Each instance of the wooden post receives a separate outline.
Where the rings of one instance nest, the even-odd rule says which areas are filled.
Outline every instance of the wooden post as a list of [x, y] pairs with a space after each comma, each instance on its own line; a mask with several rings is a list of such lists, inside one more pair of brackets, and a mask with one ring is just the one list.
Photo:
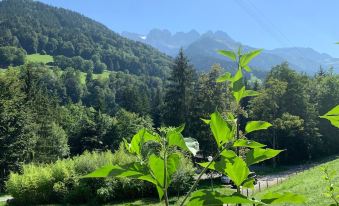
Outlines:
[[261, 192], [261, 185], [259, 180], [259, 192]]
[[266, 188], [268, 188], [268, 179], [266, 179]]

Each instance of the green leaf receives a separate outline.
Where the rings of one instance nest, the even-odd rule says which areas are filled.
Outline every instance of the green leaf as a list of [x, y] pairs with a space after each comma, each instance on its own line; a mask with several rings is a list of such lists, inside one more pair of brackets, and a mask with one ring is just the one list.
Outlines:
[[255, 148], [246, 153], [246, 162], [248, 166], [261, 162], [265, 160], [270, 159], [276, 156], [281, 152], [284, 150], [265, 149], [259, 148]]
[[[158, 191], [159, 198], [162, 199], [163, 194], [162, 188], [166, 187], [165, 186], [165, 179], [166, 177], [166, 183], [167, 189], [169, 186], [173, 175], [176, 171], [180, 164], [180, 155], [176, 153], [173, 153], [167, 157], [167, 172], [166, 176], [165, 178], [164, 170], [164, 161], [162, 158], [155, 155], [154, 154], [150, 155], [149, 160], [149, 167], [153, 177], [155, 178]], [[162, 192], [159, 192], [159, 190], [162, 191]]]
[[244, 65], [244, 69], [248, 72], [251, 72], [251, 68], [247, 65], [245, 67]]
[[272, 126], [273, 125], [269, 123], [264, 121], [251, 121], [247, 123], [245, 128], [245, 132], [248, 133], [259, 130], [263, 130], [268, 128]]
[[159, 157], [154, 154], [151, 154], [149, 158], [149, 166], [150, 170], [152, 173], [157, 182], [157, 183], [162, 189], [164, 186], [165, 181], [164, 172], [164, 161], [163, 159]]
[[239, 139], [235, 141], [233, 145], [235, 147], [241, 147], [256, 148], [261, 148], [267, 146], [265, 145], [260, 143], [252, 140], [244, 139]]
[[260, 93], [256, 91], [252, 90], [245, 90], [242, 96], [242, 98], [247, 97], [249, 97], [258, 96]]
[[135, 168], [134, 163], [128, 165], [129, 169], [127, 169], [117, 165], [111, 165], [105, 166], [96, 170], [91, 173], [87, 175], [83, 176], [83, 178], [93, 178], [106, 177], [113, 176], [128, 177], [135, 176], [144, 175], [142, 171], [138, 171], [136, 167]]
[[141, 152], [143, 144], [149, 141], [153, 141], [160, 142], [160, 138], [157, 136], [150, 134], [146, 129], [142, 129], [135, 135], [134, 135], [131, 141], [131, 143], [126, 145], [127, 147], [126, 149], [131, 153], [133, 153], [137, 155], [141, 155]]
[[231, 77], [231, 73], [227, 72], [226, 73], [217, 78], [216, 82], [220, 83], [223, 82], [233, 79]]
[[283, 204], [281, 203], [288, 204], [301, 204], [305, 203], [306, 200], [304, 196], [288, 192], [282, 193], [270, 193], [272, 192], [265, 194], [261, 199], [262, 202], [268, 204]]
[[245, 54], [241, 56], [240, 60], [239, 63], [240, 61], [240, 66], [243, 68], [249, 64], [252, 59], [261, 53], [262, 49], [258, 49], [260, 50], [255, 50]]
[[192, 156], [196, 156], [196, 155], [199, 150], [199, 142], [193, 138], [184, 138], [185, 143], [190, 152], [194, 155]]
[[159, 200], [161, 201], [164, 195], [164, 191], [163, 188], [158, 185], [156, 185], [157, 193], [158, 191]]
[[186, 145], [183, 137], [181, 133], [176, 130], [171, 130], [173, 131], [169, 131], [166, 135], [166, 137], [168, 144], [169, 148], [171, 146], [177, 146], [183, 150], [188, 151], [189, 151], [189, 150]]
[[233, 61], [236, 61], [236, 55], [233, 51], [225, 50], [219, 50], [218, 53], [222, 55], [227, 57]]
[[177, 153], [171, 153], [167, 158], [167, 187], [169, 186], [172, 180], [172, 177], [175, 172], [176, 172], [178, 167], [179, 167], [180, 163], [180, 155]]
[[166, 137], [168, 142], [168, 146], [170, 147], [172, 146], [176, 146], [182, 149], [182, 150], [190, 152], [195, 156], [196, 154], [199, 150], [199, 144], [195, 139], [191, 138], [184, 138], [181, 133], [184, 130], [179, 127], [179, 128], [176, 129], [167, 133]]
[[240, 186], [247, 178], [249, 174], [249, 169], [247, 165], [243, 159], [239, 157], [235, 157], [233, 163], [226, 163], [226, 165], [225, 172], [226, 172], [228, 177], [233, 181], [235, 185]]
[[157, 185], [157, 181], [151, 176], [147, 173], [147, 168], [146, 168], [139, 163], [132, 163], [124, 166], [110, 165], [100, 168], [87, 175], [86, 175], [81, 178], [103, 178], [111, 176], [118, 177], [126, 177], [134, 179], [138, 179], [147, 181]]
[[247, 197], [242, 195], [238, 193], [234, 193], [230, 195], [226, 195], [215, 191], [205, 190], [200, 190], [193, 192], [189, 201], [186, 206], [222, 206], [225, 204], [235, 204], [239, 203], [244, 204], [258, 204], [261, 202], [254, 200], [248, 199]]
[[210, 122], [211, 120], [200, 118], [205, 124], [210, 124]]
[[254, 191], [254, 183], [255, 179], [251, 177], [252, 178], [247, 178], [242, 184], [243, 187], [246, 188], [253, 189]]
[[214, 137], [218, 146], [219, 147], [233, 139], [232, 126], [224, 120], [218, 112], [214, 112], [216, 113], [211, 114], [210, 127], [212, 131]]
[[339, 105], [338, 105], [332, 109], [328, 112], [322, 116], [320, 116], [320, 118], [324, 118], [330, 121], [332, 125], [338, 128], [339, 128]]
[[211, 164], [210, 162], [198, 163], [201, 166], [206, 168], [208, 165], [208, 168], [219, 172], [223, 174], [227, 175], [225, 170], [227, 162], [228, 163], [233, 163], [235, 158], [237, 157], [237, 156], [234, 151], [228, 150], [224, 150], [220, 155], [220, 157], [218, 161], [213, 161]]
[[241, 69], [238, 69], [238, 70], [234, 76], [231, 81], [232, 81], [232, 93], [235, 98], [237, 103], [239, 103], [242, 98], [243, 94], [245, 91], [246, 90], [245, 87], [243, 80], [243, 75]]
[[245, 86], [244, 86], [238, 91], [233, 91], [233, 95], [237, 103], [238, 103], [243, 99], [245, 90]]

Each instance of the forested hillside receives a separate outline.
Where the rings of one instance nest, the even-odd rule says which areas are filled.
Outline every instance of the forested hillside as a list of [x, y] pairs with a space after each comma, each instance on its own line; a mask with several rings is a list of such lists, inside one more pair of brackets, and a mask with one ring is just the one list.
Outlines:
[[[248, 78], [252, 68], [250, 61], [262, 51], [246, 47], [237, 49], [238, 52], [204, 50], [204, 41], [200, 41], [192, 49], [197, 56], [202, 54], [201, 62], [213, 65], [198, 73], [184, 49], [179, 49], [173, 59], [153, 48], [120, 36], [99, 23], [77, 13], [30, 0], [0, 0], [0, 194], [6, 188], [21, 204], [109, 202], [113, 200], [153, 196], [163, 189], [177, 195], [187, 192], [194, 179], [193, 154], [203, 158], [210, 156], [216, 157], [234, 141], [234, 148], [224, 151], [232, 155], [236, 151], [238, 164], [251, 165], [281, 154], [272, 161], [266, 161], [268, 165], [301, 163], [337, 153], [339, 149], [338, 130], [319, 117], [339, 103], [339, 75], [326, 68], [310, 75], [298, 72], [293, 64], [284, 63], [272, 66], [265, 74], [256, 71], [262, 79]], [[167, 172], [166, 166], [173, 179], [169, 188], [163, 174], [159, 188], [144, 181], [154, 177], [141, 175], [144, 179], [128, 181], [121, 177], [102, 180], [82, 179], [85, 175], [108, 164], [119, 164], [142, 170], [152, 159], [157, 162], [149, 166], [156, 171]], [[269, 154], [246, 163], [242, 159], [242, 154], [250, 154], [251, 149], [264, 153], [276, 150], [275, 155]], [[205, 55], [216, 57], [226, 67], [204, 59]], [[238, 189], [249, 175], [249, 168], [238, 184]], [[191, 151], [186, 144], [186, 140], [196, 148], [198, 142], [199, 149]], [[185, 34], [176, 36], [183, 41], [189, 39]], [[250, 132], [267, 128], [259, 133]], [[214, 38], [215, 46], [221, 46]], [[266, 145], [274, 150], [263, 149]], [[198, 39], [196, 32], [190, 32], [194, 36]], [[241, 173], [231, 171], [235, 176]]]
[[[71, 65], [72, 62], [77, 62], [80, 70], [86, 72], [91, 69], [96, 73], [101, 73], [104, 69], [115, 71], [127, 71], [130, 73], [140, 75], [142, 74], [163, 77], [168, 73], [170, 62], [170, 58], [154, 49], [144, 44], [128, 40], [113, 32], [101, 24], [79, 14], [65, 9], [52, 7], [41, 3], [30, 0], [5, 0], [0, 2], [0, 47], [4, 47], [8, 46], [22, 48], [29, 54], [38, 53], [59, 56], [55, 64], [64, 68]], [[8, 66], [10, 63], [6, 65], [1, 66]]]

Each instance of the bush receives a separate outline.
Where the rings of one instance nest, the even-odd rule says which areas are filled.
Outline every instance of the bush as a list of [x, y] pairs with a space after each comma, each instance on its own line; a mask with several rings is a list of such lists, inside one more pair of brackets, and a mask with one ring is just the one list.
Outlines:
[[177, 171], [172, 178], [172, 182], [169, 188], [169, 191], [170, 193], [179, 195], [184, 193], [184, 192], [189, 190], [192, 185], [194, 181], [194, 177], [195, 171], [193, 164], [190, 158], [183, 156], [183, 158], [181, 158], [181, 162], [180, 166]]
[[[7, 192], [14, 197], [14, 203], [19, 205], [26, 204], [66, 203], [74, 203], [78, 204], [92, 202], [100, 203], [109, 202], [115, 200], [128, 199], [153, 196], [157, 198], [157, 190], [150, 183], [139, 180], [133, 180], [125, 178], [81, 179], [80, 177], [91, 172], [100, 167], [111, 164], [115, 164], [124, 165], [136, 161], [136, 158], [127, 153], [121, 145], [120, 147], [114, 154], [109, 151], [100, 153], [96, 152], [84, 152], [84, 154], [69, 159], [59, 160], [54, 163], [41, 165], [32, 164], [24, 165], [21, 174], [15, 173], [10, 174], [9, 179], [6, 183]], [[173, 179], [173, 185], [170, 190], [176, 194], [187, 189], [193, 178], [193, 166], [188, 158], [183, 157], [181, 161], [182, 163], [180, 168]]]

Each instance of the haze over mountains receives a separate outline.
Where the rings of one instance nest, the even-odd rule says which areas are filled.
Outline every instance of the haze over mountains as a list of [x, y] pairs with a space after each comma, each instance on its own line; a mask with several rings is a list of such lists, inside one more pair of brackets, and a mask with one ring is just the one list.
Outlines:
[[[229, 36], [226, 32], [220, 31], [213, 32], [211, 31], [201, 34], [194, 30], [187, 32], [178, 32], [173, 34], [167, 30], [153, 29], [146, 35], [127, 32], [122, 32], [122, 35], [130, 39], [148, 44], [171, 56], [175, 56], [181, 47], [185, 50], [186, 55], [190, 58], [192, 64], [199, 70], [207, 70], [213, 63], [220, 63], [222, 66], [227, 68], [229, 64], [225, 58], [219, 55], [216, 51], [222, 49], [229, 49], [236, 50], [240, 45], [245, 50], [256, 49], [248, 45], [243, 45]], [[325, 70], [332, 66], [337, 73], [339, 70], [339, 58], [335, 58], [327, 54], [318, 52], [311, 48], [295, 47], [291, 47], [289, 48], [279, 48], [271, 50], [264, 50], [260, 56], [254, 60], [251, 66], [258, 71], [267, 71], [276, 65], [286, 61], [296, 70], [312, 74], [319, 70], [321, 65]]]

